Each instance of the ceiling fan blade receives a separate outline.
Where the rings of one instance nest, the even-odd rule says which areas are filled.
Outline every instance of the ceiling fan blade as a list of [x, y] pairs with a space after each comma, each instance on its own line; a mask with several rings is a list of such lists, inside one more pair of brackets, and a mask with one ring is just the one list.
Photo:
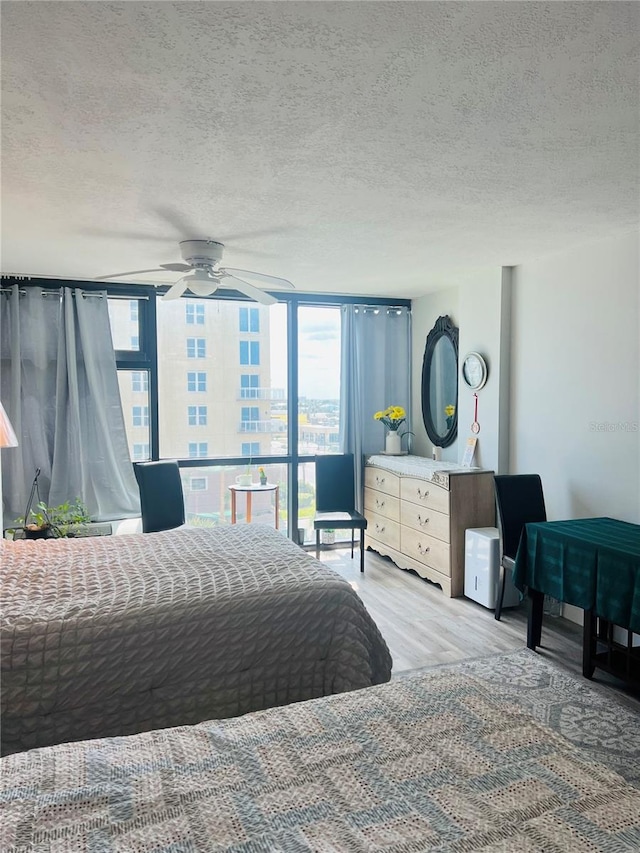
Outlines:
[[238, 274], [242, 276], [247, 276], [266, 283], [274, 287], [280, 287], [290, 289], [295, 289], [293, 283], [286, 279], [269, 275], [246, 270], [225, 267], [222, 271], [234, 276]]
[[181, 279], [172, 286], [161, 298], [164, 301], [168, 301], [178, 299], [180, 298], [187, 288], [187, 282]]
[[232, 287], [253, 299], [266, 305], [277, 304], [277, 299], [264, 291], [233, 275], [226, 273], [220, 281], [228, 287]]
[[96, 277], [92, 279], [97, 281], [121, 278], [136, 275], [153, 272], [162, 272], [165, 270], [162, 268], [155, 268], [153, 269], [149, 269], [123, 272], [106, 276]]
[[174, 271], [188, 271], [192, 269], [190, 265], [178, 262], [176, 263], [161, 264], [160, 267], [165, 270]]

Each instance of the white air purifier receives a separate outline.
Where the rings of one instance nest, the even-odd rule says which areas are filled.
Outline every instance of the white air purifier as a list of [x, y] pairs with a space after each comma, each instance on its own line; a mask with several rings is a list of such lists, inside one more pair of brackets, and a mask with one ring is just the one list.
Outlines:
[[[499, 592], [500, 570], [500, 551], [499, 534], [497, 528], [488, 527], [465, 530], [465, 578], [464, 595], [489, 609], [495, 609]], [[504, 608], [517, 606], [520, 602], [520, 594], [513, 583], [511, 572], [507, 572], [503, 605]]]

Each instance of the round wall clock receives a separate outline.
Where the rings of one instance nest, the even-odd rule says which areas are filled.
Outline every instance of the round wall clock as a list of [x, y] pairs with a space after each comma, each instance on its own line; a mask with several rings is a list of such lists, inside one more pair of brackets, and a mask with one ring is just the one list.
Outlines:
[[464, 381], [472, 390], [476, 391], [480, 389], [485, 385], [488, 375], [488, 371], [486, 363], [483, 357], [478, 352], [470, 352], [464, 358], [462, 366], [462, 376]]

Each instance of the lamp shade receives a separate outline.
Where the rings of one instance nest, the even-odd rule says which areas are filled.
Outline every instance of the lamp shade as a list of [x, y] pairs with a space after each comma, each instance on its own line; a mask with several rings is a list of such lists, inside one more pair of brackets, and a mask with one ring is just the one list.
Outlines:
[[17, 438], [11, 423], [1, 402], [0, 405], [0, 447], [13, 447], [18, 446]]

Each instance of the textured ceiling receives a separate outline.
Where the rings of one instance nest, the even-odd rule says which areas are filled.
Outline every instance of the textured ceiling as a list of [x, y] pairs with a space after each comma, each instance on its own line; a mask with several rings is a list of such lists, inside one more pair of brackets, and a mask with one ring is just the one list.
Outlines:
[[[291, 278], [300, 290], [413, 297], [452, 283], [481, 268], [510, 265], [636, 227], [639, 219], [639, 4], [619, 2], [121, 2], [2, 2], [2, 271], [83, 279], [180, 260], [177, 241], [188, 236], [227, 241], [224, 263]], [[141, 280], [172, 281], [175, 274]]]

